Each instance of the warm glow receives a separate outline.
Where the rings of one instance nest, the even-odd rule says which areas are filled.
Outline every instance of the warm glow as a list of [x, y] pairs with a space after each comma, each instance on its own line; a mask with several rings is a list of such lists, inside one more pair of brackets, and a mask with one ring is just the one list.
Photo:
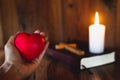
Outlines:
[[99, 23], [99, 15], [97, 11], [95, 14], [95, 25], [98, 25]]
[[99, 24], [99, 16], [97, 11], [95, 14], [95, 20], [94, 24], [90, 25], [89, 30], [89, 49], [91, 53], [100, 54], [98, 53], [103, 53], [104, 51], [104, 47], [105, 33], [105, 25], [101, 24]]

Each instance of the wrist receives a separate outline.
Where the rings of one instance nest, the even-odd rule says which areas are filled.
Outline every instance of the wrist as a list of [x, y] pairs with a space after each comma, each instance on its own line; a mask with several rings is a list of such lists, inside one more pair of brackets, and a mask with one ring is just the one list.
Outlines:
[[9, 71], [12, 66], [12, 64], [7, 63], [9, 62], [4, 62], [0, 67], [0, 76], [4, 75]]
[[2, 66], [1, 64], [0, 71], [0, 80], [2, 78], [4, 80], [9, 80], [7, 79], [12, 80], [22, 80], [22, 78], [19, 74], [19, 71], [18, 70], [14, 65], [7, 62], [5, 62], [5, 64], [4, 62]]

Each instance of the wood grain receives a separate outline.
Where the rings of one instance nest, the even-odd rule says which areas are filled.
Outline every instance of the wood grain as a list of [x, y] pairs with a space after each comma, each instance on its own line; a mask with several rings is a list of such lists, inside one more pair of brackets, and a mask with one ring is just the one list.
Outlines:
[[[115, 62], [116, 63], [113, 63], [97, 67], [92, 68], [88, 69], [94, 74], [90, 74], [85, 70], [78, 70], [77, 72], [73, 70], [75, 70], [75, 68], [71, 67], [63, 62], [60, 62], [55, 59], [49, 57], [49, 60], [47, 55], [46, 57], [44, 57], [42, 61], [40, 67], [39, 65], [39, 69], [37, 69], [35, 74], [33, 75], [35, 76], [34, 79], [29, 79], [32, 80], [42, 80], [40, 79], [45, 80], [119, 80], [120, 76], [119, 75], [120, 71], [119, 66], [120, 68], [120, 64], [119, 62], [120, 60]], [[120, 56], [119, 57], [120, 59]]]
[[3, 30], [2, 32], [3, 28], [2, 30], [2, 24], [1, 13], [0, 14], [0, 48], [4, 47], [3, 46], [4, 41], [3, 36]]
[[62, 22], [63, 18], [62, 11], [62, 5], [61, 0], [49, 0], [48, 3], [48, 26], [47, 24], [48, 28], [49, 35], [51, 42], [56, 42], [63, 41], [63, 35], [64, 37], [63, 31], [63, 27], [64, 27]]
[[119, 40], [120, 40], [119, 36], [120, 32], [119, 25], [119, 0], [109, 0], [111, 1], [105, 0], [93, 0], [95, 1], [87, 0], [28, 0], [10, 0], [12, 1], [6, 0], [1, 0], [0, 2], [1, 20], [2, 24], [1, 31], [2, 29], [4, 43], [7, 41], [10, 36], [18, 31], [25, 31], [31, 33], [35, 30], [38, 29], [45, 32], [49, 37], [49, 40], [52, 42], [62, 42], [74, 40], [79, 40], [87, 43], [89, 38], [88, 33], [89, 24], [90, 25], [94, 23], [94, 16], [96, 11], [99, 11], [100, 17], [100, 23], [105, 25], [106, 27], [106, 33], [105, 44], [106, 48], [108, 48], [119, 47], [120, 43]]
[[116, 19], [116, 23], [115, 34], [115, 38], [116, 42], [115, 43], [116, 47], [120, 49], [120, 1], [118, 0], [117, 1], [117, 12], [116, 16], [117, 14]]
[[20, 30], [19, 25], [17, 12], [16, 5], [14, 0], [8, 1], [10, 0], [1, 0], [1, 9], [2, 23], [2, 27], [3, 35], [5, 43], [6, 43], [6, 42], [10, 36], [14, 34], [18, 31]]
[[63, 28], [64, 34], [64, 38], [66, 41], [76, 39], [78, 39], [82, 41], [88, 41], [88, 22], [89, 16], [88, 18], [89, 14], [89, 0], [78, 0], [80, 1], [76, 0], [63, 0], [63, 17], [64, 17], [63, 21], [64, 29]]

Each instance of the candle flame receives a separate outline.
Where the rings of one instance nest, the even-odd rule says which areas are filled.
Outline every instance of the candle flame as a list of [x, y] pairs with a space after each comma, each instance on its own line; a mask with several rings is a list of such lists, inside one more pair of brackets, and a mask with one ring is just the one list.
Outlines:
[[99, 23], [99, 15], [97, 11], [95, 14], [95, 24], [98, 25]]

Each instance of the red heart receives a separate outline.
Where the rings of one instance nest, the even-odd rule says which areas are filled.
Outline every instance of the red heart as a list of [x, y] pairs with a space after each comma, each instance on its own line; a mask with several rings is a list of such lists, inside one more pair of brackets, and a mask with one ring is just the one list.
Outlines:
[[40, 34], [36, 33], [31, 34], [23, 32], [21, 33], [20, 33], [16, 36], [15, 41], [15, 45], [20, 52], [21, 55], [27, 60], [32, 60], [39, 56], [43, 50], [44, 48], [44, 42], [43, 38]]

